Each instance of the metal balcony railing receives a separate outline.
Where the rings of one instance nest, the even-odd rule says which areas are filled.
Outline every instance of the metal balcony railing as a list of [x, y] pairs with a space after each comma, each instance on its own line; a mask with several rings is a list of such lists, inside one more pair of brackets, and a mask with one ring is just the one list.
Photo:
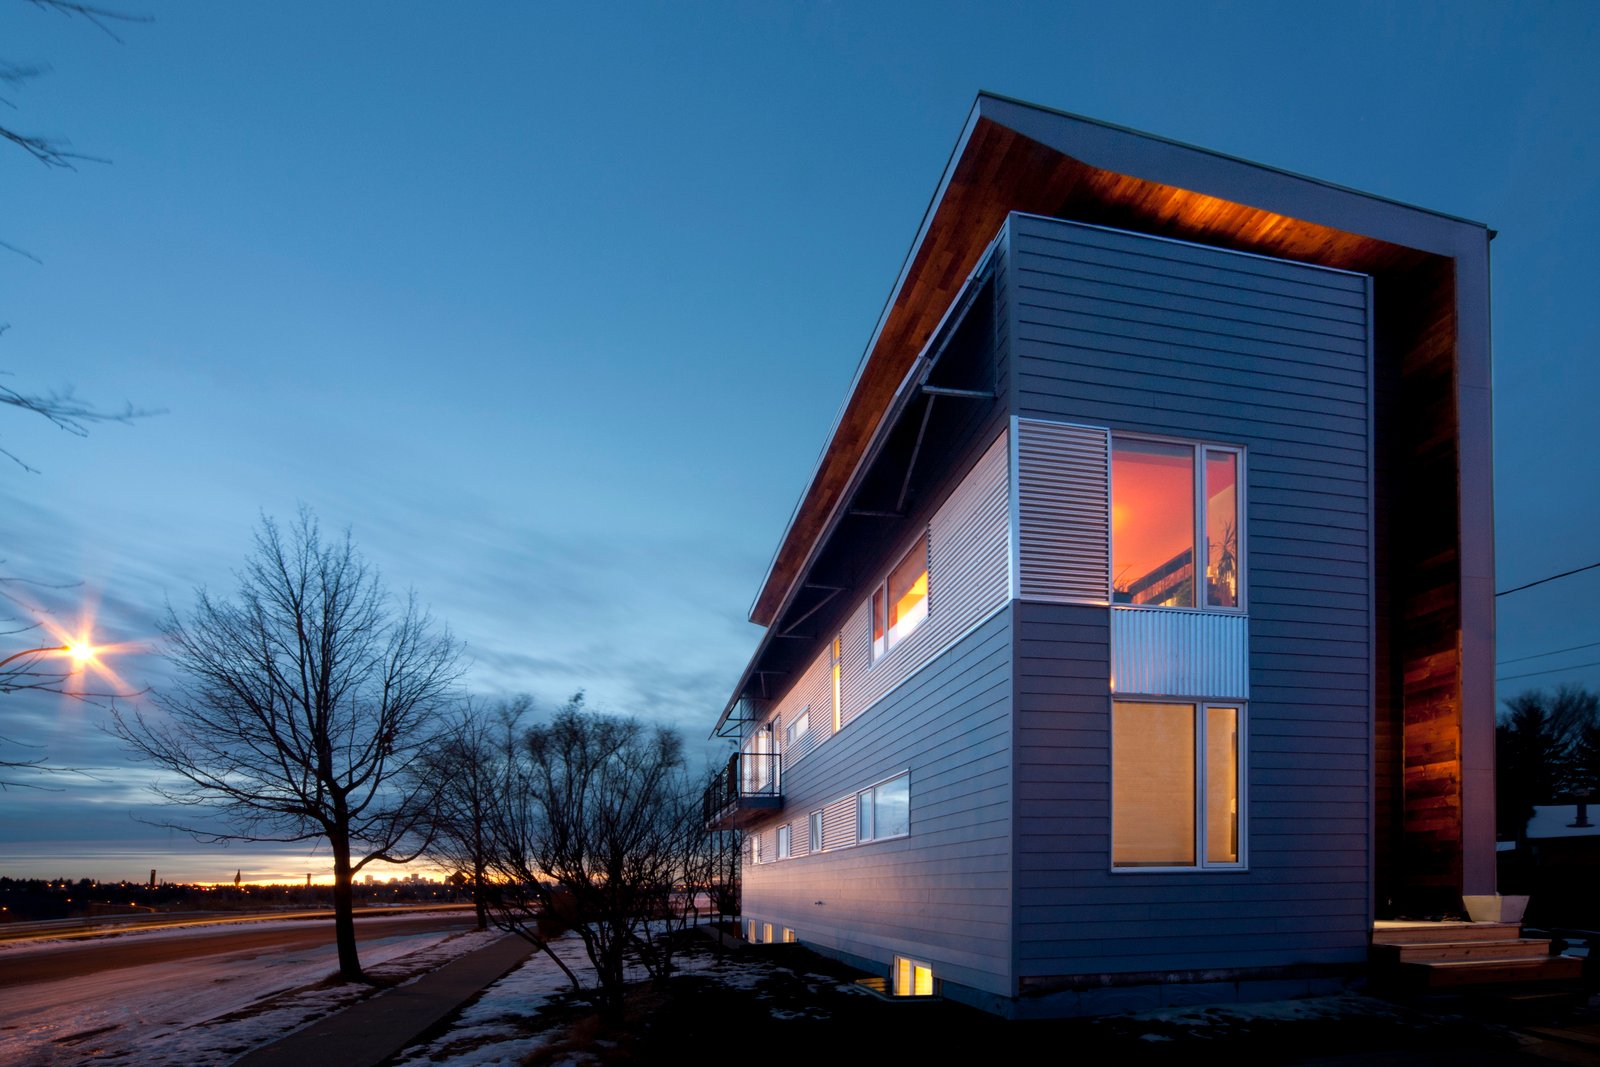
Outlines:
[[759, 817], [759, 813], [772, 811], [782, 807], [781, 778], [781, 756], [776, 753], [740, 752], [731, 756], [726, 766], [715, 776], [703, 799], [704, 823], [711, 829], [739, 829]]

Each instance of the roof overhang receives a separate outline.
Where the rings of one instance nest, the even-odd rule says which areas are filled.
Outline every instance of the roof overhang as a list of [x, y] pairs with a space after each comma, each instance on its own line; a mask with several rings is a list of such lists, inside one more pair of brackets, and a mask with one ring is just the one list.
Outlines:
[[[792, 515], [750, 611], [751, 622], [770, 627], [792, 604], [818, 546], [904, 380], [1009, 212], [1017, 211], [1101, 224], [1366, 273], [1413, 267], [1433, 256], [1480, 264], [1486, 279], [1488, 230], [1483, 225], [1109, 124], [985, 93], [978, 95], [804, 493]], [[1487, 381], [1487, 351], [1483, 352], [1482, 380]]]

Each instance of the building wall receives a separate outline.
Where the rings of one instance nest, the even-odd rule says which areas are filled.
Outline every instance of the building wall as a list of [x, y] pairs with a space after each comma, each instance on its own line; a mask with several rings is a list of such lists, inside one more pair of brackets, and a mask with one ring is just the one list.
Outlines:
[[1013, 214], [1010, 221], [1010, 307], [1016, 415], [1244, 446], [1249, 675], [1246, 793], [1248, 869], [1141, 874], [1110, 869], [1110, 608], [1021, 601], [1016, 610], [1016, 959], [1022, 987], [1070, 986], [1073, 976], [1352, 963], [1364, 960], [1370, 927], [1372, 680], [1368, 279], [1361, 276], [1040, 218]]
[[[792, 930], [811, 947], [886, 966], [897, 953], [930, 962], [950, 992], [956, 985], [990, 995], [1009, 996], [1011, 939], [1011, 614], [1001, 609], [810, 753], [784, 777], [785, 808], [779, 817], [762, 825], [763, 855], [771, 857], [776, 826], [790, 822], [796, 843], [806, 841], [808, 812], [838, 804], [826, 833], [832, 843], [834, 827], [849, 825], [837, 849], [744, 867], [743, 911], [746, 918]], [[854, 845], [854, 793], [903, 770], [910, 773], [910, 833], [906, 837]]]

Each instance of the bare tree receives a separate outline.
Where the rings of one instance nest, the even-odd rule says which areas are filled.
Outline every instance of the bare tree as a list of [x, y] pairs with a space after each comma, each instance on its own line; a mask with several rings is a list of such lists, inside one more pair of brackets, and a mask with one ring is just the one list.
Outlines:
[[[628, 961], [636, 958], [654, 978], [664, 978], [671, 967], [670, 942], [655, 938], [650, 928], [683, 913], [681, 897], [690, 876], [690, 854], [702, 829], [693, 779], [685, 773], [682, 741], [674, 731], [585, 710], [580, 692], [543, 725], [533, 727], [520, 739], [507, 766], [492, 814], [492, 913], [496, 924], [524, 936], [557, 962], [579, 993], [589, 998], [608, 1019], [622, 1012]], [[551, 916], [577, 932], [597, 976], [591, 989], [551, 950], [546, 933]]]
[[531, 697], [520, 696], [489, 709], [482, 701], [465, 700], [434, 746], [417, 762], [417, 773], [436, 785], [436, 797], [430, 810], [427, 854], [446, 869], [460, 873], [471, 887], [479, 930], [489, 926], [487, 888], [492, 849], [492, 813], [512, 758], [521, 721], [531, 707]]
[[409, 862], [424, 846], [424, 814], [435, 798], [429, 782], [412, 772], [431, 744], [460, 674], [458, 646], [411, 597], [396, 604], [355, 550], [348, 534], [325, 543], [313, 517], [303, 509], [287, 536], [264, 517], [233, 601], [219, 600], [200, 589], [194, 610], [184, 619], [169, 608], [163, 634], [182, 681], [155, 700], [159, 714], [117, 713], [113, 728], [140, 756], [174, 777], [156, 791], [170, 802], [220, 814], [229, 829], [173, 823], [202, 840], [327, 841], [334, 866], [335, 925], [341, 976], [361, 980], [354, 932], [351, 888], [353, 876], [372, 861]]

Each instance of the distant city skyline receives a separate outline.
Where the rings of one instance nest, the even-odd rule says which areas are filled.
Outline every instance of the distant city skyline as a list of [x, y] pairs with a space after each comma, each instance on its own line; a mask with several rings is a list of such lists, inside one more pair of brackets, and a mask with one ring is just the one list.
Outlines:
[[[116, 26], [117, 36], [19, 4], [0, 12], [0, 58], [50, 67], [16, 92], [6, 121], [113, 162], [47, 170], [18, 150], [0, 151], [11, 207], [0, 240], [42, 260], [0, 252], [0, 372], [24, 393], [70, 387], [95, 404], [165, 411], [76, 438], [0, 406], [0, 443], [40, 473], [0, 461], [0, 574], [64, 627], [93, 612], [97, 638], [136, 646], [110, 661], [131, 690], [169, 684], [154, 644], [164, 610], [189, 608], [199, 586], [227, 596], [261, 515], [286, 519], [303, 503], [331, 530], [346, 528], [396, 594], [411, 589], [468, 645], [470, 688], [491, 698], [527, 691], [547, 711], [581, 688], [596, 707], [680, 726], [696, 755], [759, 635], [744, 616], [832, 422], [976, 91], [991, 90], [1480, 221], [1500, 232], [1492, 246], [1499, 590], [1600, 560], [1600, 474], [1585, 436], [1598, 377], [1590, 252], [1600, 237], [1600, 119], [1594, 112], [1600, 11], [1588, 5], [1157, 5], [1134, 16], [1091, 5], [703, 6], [692, 20], [665, 6], [606, 11], [373, 3], [197, 6], [133, 0], [154, 21]], [[152, 866], [180, 881], [323, 879], [327, 855], [296, 846], [202, 845], [173, 830], [96, 705], [35, 694], [0, 696], [0, 737], [71, 772], [0, 791], [0, 875], [141, 880]], [[1500, 598], [1501, 695], [1569, 681], [1600, 688], [1599, 569]], [[0, 639], [0, 658], [30, 643], [23, 632]]]

